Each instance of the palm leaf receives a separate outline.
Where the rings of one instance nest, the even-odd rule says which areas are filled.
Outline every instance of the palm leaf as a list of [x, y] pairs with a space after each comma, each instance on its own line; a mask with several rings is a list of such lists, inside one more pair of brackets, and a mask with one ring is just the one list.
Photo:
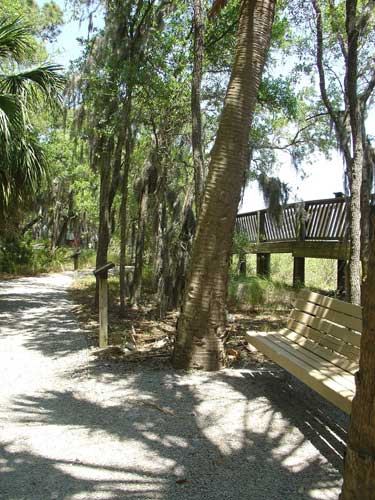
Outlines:
[[11, 153], [6, 157], [1, 157], [0, 168], [0, 210], [4, 213], [13, 206], [17, 206], [30, 200], [34, 195], [41, 183], [47, 174], [47, 166], [45, 156], [42, 148], [35, 137], [29, 135], [27, 136], [20, 136], [17, 141], [12, 141], [11, 146]]
[[40, 97], [50, 100], [62, 100], [62, 92], [65, 86], [65, 78], [59, 73], [62, 69], [60, 65], [48, 64], [23, 72], [11, 75], [0, 75], [0, 93], [5, 93], [23, 96], [28, 100], [39, 101]]
[[19, 129], [23, 127], [22, 112], [21, 114], [20, 103], [16, 96], [9, 94], [0, 94], [0, 135], [8, 141], [12, 129]]
[[25, 60], [32, 50], [30, 40], [30, 26], [22, 21], [20, 17], [10, 22], [6, 20], [0, 20], [0, 59], [5, 59], [9, 58], [19, 63], [23, 62]]

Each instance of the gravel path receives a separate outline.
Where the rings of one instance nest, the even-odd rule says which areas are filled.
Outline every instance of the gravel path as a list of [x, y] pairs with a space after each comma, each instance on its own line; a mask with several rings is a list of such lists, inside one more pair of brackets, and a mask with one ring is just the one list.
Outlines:
[[73, 278], [69, 273], [44, 277], [24, 278], [0, 283], [0, 498], [8, 500], [80, 500], [103, 499], [164, 500], [264, 500], [337, 499], [341, 481], [340, 471], [347, 423], [347, 418], [279, 369], [229, 369], [219, 373], [174, 373], [167, 363], [139, 366], [95, 361], [73, 316], [66, 290]]

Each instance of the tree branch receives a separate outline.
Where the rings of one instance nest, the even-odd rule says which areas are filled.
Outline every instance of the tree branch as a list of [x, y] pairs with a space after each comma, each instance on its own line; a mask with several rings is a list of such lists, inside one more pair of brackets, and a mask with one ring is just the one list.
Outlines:
[[364, 5], [361, 15], [357, 18], [356, 27], [358, 31], [358, 34], [362, 34], [363, 31], [366, 27], [367, 26], [375, 7], [375, 0], [369, 0], [366, 5]]
[[359, 99], [362, 105], [365, 105], [373, 92], [375, 87], [375, 67], [369, 80], [367, 85], [363, 92], [360, 94]]
[[[345, 62], [347, 62], [348, 53], [346, 45], [345, 46], [345, 41], [341, 33], [337, 30], [336, 35], [337, 33], [337, 38], [339, 43], [342, 54], [344, 58]], [[329, 8], [331, 20], [331, 28], [334, 33], [335, 29], [333, 21], [336, 15], [336, 7], [334, 3], [334, 0], [329, 0], [328, 2], [329, 4]]]
[[338, 113], [334, 109], [332, 104], [329, 99], [326, 88], [325, 75], [323, 61], [323, 28], [321, 8], [317, 0], [312, 0], [312, 5], [316, 15], [316, 39], [317, 45], [316, 64], [318, 69], [319, 79], [319, 83], [322, 100], [335, 126], [336, 135], [340, 144], [340, 147], [345, 157], [347, 162], [349, 162], [351, 157], [347, 139], [346, 131]]

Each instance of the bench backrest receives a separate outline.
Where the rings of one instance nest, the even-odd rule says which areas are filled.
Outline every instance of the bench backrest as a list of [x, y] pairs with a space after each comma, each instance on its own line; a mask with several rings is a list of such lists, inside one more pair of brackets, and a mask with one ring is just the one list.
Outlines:
[[358, 369], [360, 349], [360, 340], [362, 329], [362, 307], [351, 304], [304, 289], [299, 295], [288, 320], [287, 327], [291, 331], [290, 335], [292, 340], [315, 352], [325, 359], [351, 373], [355, 373]]

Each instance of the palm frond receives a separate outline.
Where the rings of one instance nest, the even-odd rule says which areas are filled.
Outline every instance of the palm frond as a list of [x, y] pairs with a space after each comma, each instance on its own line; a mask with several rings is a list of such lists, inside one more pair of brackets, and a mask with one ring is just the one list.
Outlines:
[[[12, 141], [11, 146], [12, 151], [8, 159], [2, 155], [0, 162], [0, 211], [4, 214], [13, 206], [17, 206], [30, 200], [47, 174], [47, 164], [43, 149], [36, 138], [29, 135], [20, 137], [18, 141]], [[0, 151], [2, 149], [0, 143]]]
[[66, 80], [60, 72], [63, 67], [53, 64], [48, 64], [36, 68], [12, 75], [0, 75], [0, 92], [22, 96], [29, 100], [38, 102], [41, 97], [50, 101], [61, 100]]
[[0, 59], [5, 59], [9, 58], [21, 64], [30, 54], [31, 49], [30, 36], [30, 26], [19, 18], [16, 18], [10, 22], [5, 19], [0, 20]]

